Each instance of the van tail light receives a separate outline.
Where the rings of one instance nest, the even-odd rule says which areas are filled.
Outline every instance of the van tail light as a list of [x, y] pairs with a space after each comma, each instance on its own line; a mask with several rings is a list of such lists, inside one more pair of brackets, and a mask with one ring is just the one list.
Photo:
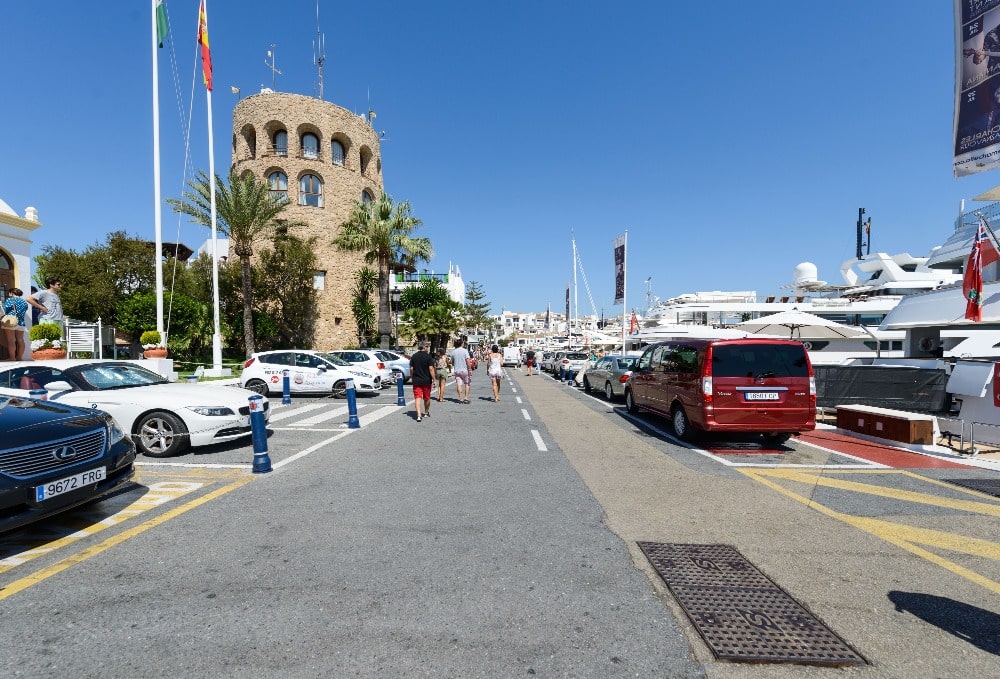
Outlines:
[[707, 406], [713, 402], [713, 383], [712, 372], [713, 348], [710, 344], [707, 348], [702, 370], [701, 384], [703, 403]]
[[815, 377], [812, 375], [810, 375], [809, 380], [809, 401], [811, 406], [815, 406], [817, 398], [817, 394]]
[[246, 361], [244, 365], [244, 369], [248, 368], [255, 362], [256, 358], [252, 357]]

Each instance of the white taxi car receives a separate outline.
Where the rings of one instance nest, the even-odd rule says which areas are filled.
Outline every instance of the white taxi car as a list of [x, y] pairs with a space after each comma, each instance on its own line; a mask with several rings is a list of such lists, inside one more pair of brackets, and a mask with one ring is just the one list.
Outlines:
[[[176, 455], [188, 448], [224, 442], [251, 434], [249, 403], [252, 392], [234, 387], [170, 382], [161, 375], [132, 362], [103, 360], [59, 359], [48, 361], [0, 363], [0, 394], [29, 397], [31, 390], [46, 389], [48, 400], [108, 412], [123, 430], [132, 437], [139, 451], [150, 457], [166, 457]], [[265, 397], [263, 407], [265, 422], [269, 417], [269, 405]]]
[[265, 395], [282, 393], [284, 371], [289, 371], [289, 393], [327, 393], [339, 398], [346, 397], [348, 380], [353, 380], [356, 394], [378, 394], [382, 389], [381, 377], [321, 352], [309, 350], [275, 350], [255, 353], [245, 363], [240, 379], [241, 386], [252, 391]]

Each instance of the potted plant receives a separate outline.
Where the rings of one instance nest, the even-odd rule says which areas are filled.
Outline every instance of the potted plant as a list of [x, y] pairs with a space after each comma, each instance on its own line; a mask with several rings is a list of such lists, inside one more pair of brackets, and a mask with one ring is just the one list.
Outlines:
[[66, 352], [62, 338], [62, 330], [59, 324], [53, 323], [41, 323], [31, 327], [29, 334], [31, 345], [32, 358], [39, 360], [45, 360], [66, 357]]
[[162, 343], [162, 338], [160, 333], [155, 330], [147, 330], [140, 335], [140, 343], [144, 350], [144, 357], [148, 359], [155, 358], [165, 358], [167, 355], [167, 349]]

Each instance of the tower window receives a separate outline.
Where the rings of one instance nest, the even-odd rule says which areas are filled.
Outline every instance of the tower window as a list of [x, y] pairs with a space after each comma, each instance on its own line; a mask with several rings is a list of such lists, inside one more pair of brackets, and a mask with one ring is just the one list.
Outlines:
[[274, 146], [275, 154], [279, 156], [287, 156], [288, 144], [287, 132], [281, 130], [274, 133]]
[[302, 176], [300, 180], [299, 203], [300, 205], [316, 207], [323, 207], [322, 194], [322, 182], [318, 176], [311, 174], [307, 174]]
[[272, 200], [287, 200], [288, 196], [288, 189], [287, 176], [282, 172], [276, 171], [268, 174], [268, 181], [270, 193]]
[[319, 141], [315, 134], [307, 133], [302, 135], [301, 141], [302, 147], [303, 157], [307, 159], [317, 159], [319, 150]]
[[336, 140], [331, 141], [331, 157], [333, 165], [343, 166], [345, 158], [345, 150], [343, 144]]

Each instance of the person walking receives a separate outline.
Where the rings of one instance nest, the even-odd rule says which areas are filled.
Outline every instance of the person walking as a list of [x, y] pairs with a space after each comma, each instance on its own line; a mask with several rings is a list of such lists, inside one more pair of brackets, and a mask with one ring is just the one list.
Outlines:
[[495, 343], [491, 348], [491, 352], [488, 358], [488, 366], [487, 373], [491, 381], [493, 393], [493, 400], [496, 404], [500, 402], [500, 381], [503, 376], [503, 356], [498, 347]]
[[471, 375], [472, 359], [469, 353], [464, 347], [464, 341], [460, 338], [454, 342], [454, 349], [451, 354], [452, 368], [456, 382], [458, 397], [460, 403], [469, 403], [469, 398], [471, 383]]
[[544, 353], [540, 347], [539, 349], [535, 354], [534, 360], [536, 367], [536, 373], [534, 374], [541, 375], [541, 370], [542, 362], [544, 358]]
[[531, 376], [533, 369], [534, 365], [535, 353], [533, 349], [529, 348], [525, 355], [525, 363], [527, 376]]
[[2, 304], [3, 314], [16, 317], [16, 322], [11, 325], [3, 324], [3, 332], [7, 349], [7, 360], [16, 361], [24, 359], [26, 331], [25, 316], [30, 304], [21, 297], [23, 293], [19, 288], [14, 287], [9, 290], [6, 298]]
[[437, 349], [436, 356], [435, 370], [436, 376], [438, 396], [437, 397], [438, 402], [443, 402], [447, 379], [449, 375], [449, 366], [451, 359], [447, 356], [445, 347], [441, 347]]
[[431, 389], [435, 379], [435, 364], [434, 360], [427, 351], [428, 345], [427, 341], [419, 341], [418, 346], [418, 351], [414, 353], [410, 360], [412, 390], [414, 394], [416, 413], [416, 421], [421, 422], [424, 416], [429, 417], [429, 412], [431, 396]]
[[40, 310], [39, 323], [56, 323], [61, 325], [64, 319], [60, 296], [60, 292], [62, 288], [60, 280], [54, 276], [45, 280], [46, 289], [35, 294], [28, 298], [27, 302]]

